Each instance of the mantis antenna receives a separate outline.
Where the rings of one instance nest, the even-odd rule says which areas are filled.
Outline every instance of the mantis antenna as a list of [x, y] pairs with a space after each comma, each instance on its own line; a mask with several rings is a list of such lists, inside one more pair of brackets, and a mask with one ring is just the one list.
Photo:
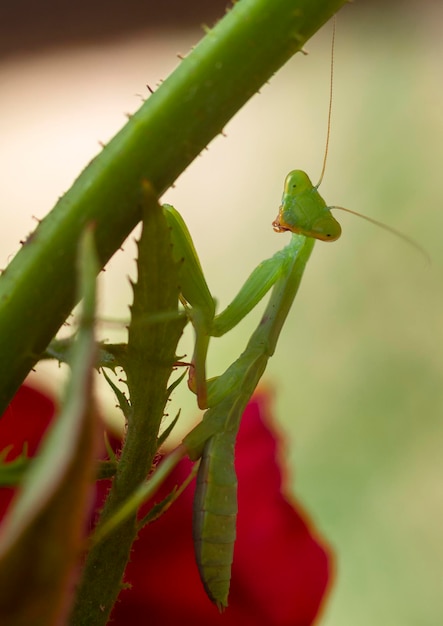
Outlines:
[[381, 228], [403, 240], [405, 242], [413, 247], [419, 252], [421, 253], [426, 260], [428, 264], [432, 263], [429, 255], [425, 249], [413, 239], [403, 233], [392, 227], [386, 224], [375, 219], [347, 208], [339, 206], [330, 206], [329, 209], [338, 209], [354, 215], [363, 219]]
[[[322, 168], [319, 180], [314, 189], [318, 189], [323, 179], [325, 173], [329, 147], [331, 125], [334, 73], [334, 58], [336, 30], [336, 17], [334, 14], [333, 19], [333, 24], [331, 48], [330, 80], [329, 103], [327, 122], [327, 128], [326, 141]], [[338, 209], [359, 217], [377, 226], [398, 237], [416, 249], [424, 256], [428, 263], [431, 261], [429, 255], [423, 247], [419, 245], [416, 241], [394, 228], [384, 223], [353, 210], [338, 206], [330, 206], [329, 209]]]
[[336, 18], [334, 14], [333, 19], [333, 26], [331, 48], [330, 80], [329, 106], [328, 110], [327, 125], [327, 129], [325, 149], [323, 163], [321, 172], [320, 177], [318, 182], [315, 186], [315, 189], [318, 189], [323, 179], [325, 171], [328, 154], [329, 146], [331, 123], [333, 93], [334, 65], [334, 54], [335, 46], [336, 24]]

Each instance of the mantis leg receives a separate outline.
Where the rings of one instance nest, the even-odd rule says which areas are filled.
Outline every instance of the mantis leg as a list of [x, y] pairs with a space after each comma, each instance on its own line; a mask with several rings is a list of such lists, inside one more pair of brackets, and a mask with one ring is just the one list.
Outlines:
[[281, 274], [286, 256], [286, 249], [278, 252], [272, 257], [262, 262], [255, 268], [231, 303], [219, 314], [215, 316], [211, 329], [211, 336], [220, 337], [238, 324], [258, 303], [262, 299], [277, 280]]
[[170, 205], [164, 204], [163, 209], [165, 217], [171, 230], [171, 238], [173, 249], [173, 257], [180, 265], [179, 271], [180, 291], [185, 302], [190, 304], [191, 308], [185, 307], [195, 331], [195, 346], [188, 381], [189, 386], [197, 395], [199, 408], [207, 408], [206, 377], [206, 357], [209, 344], [210, 332], [215, 313], [215, 302], [210, 292], [203, 273], [200, 262], [189, 232], [180, 214]]
[[281, 274], [287, 258], [293, 253], [285, 249], [276, 253], [273, 257], [262, 262], [251, 274], [230, 305], [219, 315], [215, 316], [215, 302], [206, 283], [199, 259], [190, 234], [180, 214], [170, 205], [163, 205], [164, 214], [171, 230], [171, 237], [174, 258], [179, 264], [180, 290], [186, 306], [187, 302], [191, 307], [185, 307], [195, 331], [195, 344], [189, 376], [188, 385], [197, 395], [199, 408], [206, 409], [212, 403], [208, 400], [206, 374], [206, 361], [210, 336], [221, 336], [238, 324], [257, 304], [265, 295], [278, 279]]

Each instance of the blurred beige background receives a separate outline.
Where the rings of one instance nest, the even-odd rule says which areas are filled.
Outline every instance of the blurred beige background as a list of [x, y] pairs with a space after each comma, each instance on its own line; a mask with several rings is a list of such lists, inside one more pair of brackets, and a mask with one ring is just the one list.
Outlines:
[[[337, 574], [334, 589], [320, 623], [325, 626], [437, 626], [443, 623], [443, 433], [442, 280], [443, 274], [441, 165], [443, 161], [442, 14], [440, 3], [384, 5], [357, 2], [344, 9], [338, 18], [332, 131], [328, 167], [321, 191], [328, 203], [346, 206], [392, 225], [416, 239], [432, 256], [431, 266], [403, 242], [355, 217], [336, 213], [343, 226], [343, 237], [335, 244], [317, 244], [266, 380], [275, 389], [275, 412], [285, 432], [294, 491], [337, 553]], [[110, 29], [102, 39], [90, 26], [88, 37], [57, 36], [52, 43], [4, 47], [0, 65], [0, 199], [1, 205], [0, 266], [4, 266], [36, 223], [31, 216], [42, 217], [99, 149], [125, 122], [125, 113], [136, 110], [149, 84], [153, 87], [177, 65], [176, 53], [184, 53], [200, 38], [203, 16], [186, 29], [159, 21], [137, 30]], [[331, 26], [327, 25], [308, 45], [309, 56], [298, 55], [226, 126], [227, 138], [217, 138], [163, 198], [180, 209], [191, 231], [210, 285], [221, 306], [227, 305], [251, 269], [286, 243], [287, 237], [271, 231], [287, 171], [302, 167], [317, 181], [323, 157], [328, 103]], [[102, 315], [125, 319], [130, 295], [126, 275], [134, 275], [134, 246], [128, 240], [124, 253], [117, 253], [102, 280]], [[237, 355], [259, 317], [259, 310], [226, 338], [212, 341], [209, 373], [214, 376]], [[175, 397], [171, 415], [180, 405], [189, 421], [196, 418], [195, 403], [182, 389]], [[32, 376], [59, 392], [59, 370], [43, 366]], [[103, 325], [103, 336], [113, 339], [116, 328]], [[105, 400], [106, 411], [112, 412], [113, 398]], [[190, 337], [186, 339], [182, 350], [190, 352]]]

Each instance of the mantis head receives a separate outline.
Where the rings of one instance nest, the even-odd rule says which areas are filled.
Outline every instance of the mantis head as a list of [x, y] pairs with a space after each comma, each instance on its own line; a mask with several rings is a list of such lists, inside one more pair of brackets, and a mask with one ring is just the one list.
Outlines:
[[314, 186], [306, 173], [301, 170], [293, 170], [286, 176], [282, 201], [277, 218], [272, 224], [275, 231], [280, 232], [290, 231], [295, 233], [325, 241], [333, 241], [339, 238], [341, 234], [341, 226], [332, 215], [329, 208]]

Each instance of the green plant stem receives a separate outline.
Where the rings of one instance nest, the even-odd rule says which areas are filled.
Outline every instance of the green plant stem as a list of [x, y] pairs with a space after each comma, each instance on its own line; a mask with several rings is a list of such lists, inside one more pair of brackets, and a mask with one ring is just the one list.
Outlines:
[[188, 56], [84, 171], [31, 236], [0, 277], [0, 341], [1, 349], [0, 372], [0, 415], [6, 407], [24, 378], [71, 311], [75, 301], [75, 253], [80, 235], [86, 223], [95, 222], [98, 254], [102, 266], [106, 263], [140, 219], [139, 193], [142, 179], [148, 179], [160, 196], [242, 106], [347, 0], [240, 0]]
[[[140, 485], [125, 501], [121, 507], [112, 518], [108, 518], [107, 522], [102, 524], [93, 535], [92, 540], [92, 545], [99, 544], [107, 536], [115, 531], [115, 529], [133, 515], [133, 511], [139, 509], [141, 505], [153, 497], [166, 479], [177, 466], [182, 459], [187, 455], [187, 451], [184, 446], [180, 445], [165, 456], [160, 463], [151, 477]], [[189, 475], [195, 477], [195, 471]], [[168, 508], [172, 502], [168, 501]]]
[[[145, 194], [143, 230], [139, 243], [138, 266], [138, 278], [134, 288], [134, 300], [131, 312], [131, 321], [128, 331], [128, 345], [124, 365], [130, 397], [126, 437], [109, 494], [100, 517], [99, 529], [107, 525], [145, 481], [151, 469], [158, 446], [158, 433], [168, 396], [167, 387], [175, 359], [176, 347], [186, 322], [185, 318], [178, 313], [178, 278], [177, 267], [172, 257], [169, 229], [162, 211], [155, 198]], [[74, 626], [104, 626], [121, 589], [122, 579], [133, 543], [138, 533], [137, 508], [118, 527], [98, 544], [94, 545], [87, 556], [70, 623]], [[149, 327], [145, 320], [165, 313], [176, 314]]]

